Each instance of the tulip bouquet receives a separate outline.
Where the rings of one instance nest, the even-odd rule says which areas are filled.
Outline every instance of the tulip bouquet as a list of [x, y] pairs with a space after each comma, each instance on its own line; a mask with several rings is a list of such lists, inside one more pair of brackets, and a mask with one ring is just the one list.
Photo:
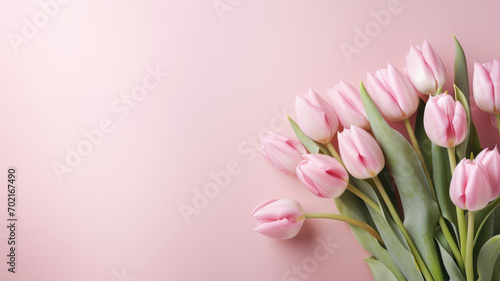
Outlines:
[[[289, 239], [297, 235], [305, 220], [318, 218], [339, 220], [348, 223], [358, 243], [373, 255], [365, 259], [376, 281], [399, 280], [463, 280], [500, 281], [500, 212], [495, 213], [500, 202], [500, 156], [497, 147], [482, 149], [472, 117], [466, 59], [461, 44], [455, 39], [454, 85], [450, 92], [443, 90], [446, 80], [446, 70], [440, 58], [427, 41], [416, 47], [412, 46], [406, 58], [407, 68], [403, 73], [391, 65], [372, 74], [368, 73], [365, 83], [361, 82], [359, 91], [343, 81], [327, 91], [331, 104], [310, 89], [307, 95], [297, 97], [295, 106], [296, 122], [288, 117], [297, 139], [269, 132], [262, 140], [262, 153], [276, 168], [289, 175], [296, 174], [301, 183], [315, 195], [322, 198], [333, 198], [339, 214], [325, 213], [305, 213], [299, 203], [292, 199], [269, 200], [258, 206], [250, 215], [258, 221], [257, 232], [278, 239]], [[475, 63], [473, 78], [473, 97], [477, 106], [491, 115], [500, 132], [500, 62], [494, 59], [484, 64]], [[410, 141], [389, 125], [387, 121], [399, 121], [404, 123]], [[338, 151], [332, 143], [336, 135], [338, 140]], [[344, 131], [337, 133], [341, 122]], [[414, 128], [409, 119], [414, 115]]]

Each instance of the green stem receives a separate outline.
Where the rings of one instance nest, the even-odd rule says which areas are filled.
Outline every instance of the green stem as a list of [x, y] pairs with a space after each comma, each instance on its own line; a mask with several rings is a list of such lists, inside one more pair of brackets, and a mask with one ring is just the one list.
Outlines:
[[406, 128], [410, 138], [412, 146], [416, 152], [421, 164], [425, 174], [430, 187], [432, 196], [437, 203], [437, 199], [435, 190], [432, 179], [431, 180], [430, 174], [427, 168], [421, 151], [417, 140], [410, 122], [409, 119], [405, 119], [404, 122]]
[[500, 114], [495, 114], [496, 119], [497, 129], [499, 133], [500, 136]]
[[447, 149], [448, 151], [448, 153], [450, 165], [452, 176], [456, 167], [456, 162], [455, 147], [451, 147]]
[[431, 274], [416, 247], [403, 224], [396, 210], [378, 177], [378, 175], [371, 179], [373, 180], [377, 187], [394, 221], [402, 233], [405, 238], [416, 261], [420, 269], [426, 280], [430, 281], [434, 280]]
[[474, 217], [475, 213], [469, 210], [468, 215], [468, 229], [467, 238], [466, 259], [466, 273], [467, 281], [474, 281], [474, 276], [473, 255], [473, 248], [474, 226]]
[[381, 215], [383, 215], [381, 209], [379, 205], [369, 197], [360, 190], [354, 186], [350, 184], [349, 183], [347, 189], [364, 201], [364, 202]]
[[331, 142], [325, 143], [328, 150], [336, 160], [338, 160], [344, 167], [344, 164], [340, 156], [336, 150]]
[[369, 225], [363, 222], [356, 220], [352, 218], [336, 214], [326, 213], [305, 213], [304, 215], [306, 219], [317, 218], [327, 219], [331, 219], [345, 222], [351, 224], [349, 225], [357, 226], [362, 228], [383, 244], [384, 244], [383, 240], [382, 239], [378, 233]]
[[467, 235], [466, 230], [465, 213], [463, 210], [458, 207], [456, 207], [456, 211], [457, 215], [459, 232], [460, 240], [460, 247], [462, 259], [463, 260], [465, 261], [466, 257], [466, 245]]
[[[465, 214], [463, 210], [458, 207], [456, 207], [456, 211], [459, 231], [460, 243], [460, 248], [462, 260], [465, 261], [467, 233], [465, 218]], [[451, 171], [452, 176], [456, 167], [456, 162], [455, 147], [450, 147], [452, 148], [448, 148], [448, 153]]]
[[442, 215], [439, 219], [439, 223], [442, 231], [448, 244], [450, 247], [459, 267], [463, 274], [465, 274], [465, 269], [463, 260], [459, 249], [446, 223], [446, 222]]

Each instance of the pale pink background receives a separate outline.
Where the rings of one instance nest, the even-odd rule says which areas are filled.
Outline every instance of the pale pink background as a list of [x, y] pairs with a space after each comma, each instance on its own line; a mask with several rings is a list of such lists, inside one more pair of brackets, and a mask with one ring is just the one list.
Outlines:
[[[184, 280], [188, 281], [209, 280], [280, 281], [284, 272], [312, 256], [320, 238], [333, 240], [339, 247], [308, 276], [308, 280], [372, 280], [363, 259], [369, 255], [357, 243], [345, 224], [327, 221], [307, 222], [297, 238], [289, 241], [276, 241], [253, 232], [254, 222], [248, 216], [252, 209], [264, 199], [288, 197], [299, 199], [307, 211], [336, 212], [332, 201], [317, 198], [304, 189], [294, 177], [287, 177], [274, 170], [248, 143], [269, 126], [286, 134], [292, 134], [275, 116], [275, 110], [283, 118], [283, 109], [291, 114], [295, 95], [304, 94], [310, 86], [321, 94], [341, 79], [357, 85], [367, 72], [386, 66], [388, 61], [401, 68], [410, 45], [429, 40], [443, 59], [451, 82], [454, 51], [452, 33], [460, 39], [471, 63], [500, 57], [498, 4], [461, 1], [399, 1], [402, 11], [394, 16], [348, 64], [339, 46], [343, 41], [352, 44], [355, 27], [364, 28], [374, 17], [370, 14], [385, 9], [390, 1], [220, 0], [234, 6], [220, 18], [213, 6], [214, 0], [188, 1], [75, 0], [60, 6], [60, 12], [16, 53], [7, 39], [10, 32], [20, 33], [24, 17], [30, 18], [41, 9], [36, 1], [0, 1], [0, 131], [1, 135], [0, 174], [5, 186], [7, 166], [18, 166], [18, 274], [6, 274], [6, 186], [0, 193], [0, 279], [19, 281], [121, 281], [115, 274], [123, 269], [135, 281]], [[81, 164], [59, 182], [51, 166], [54, 161], [63, 162], [67, 145], [73, 148], [83, 139], [82, 130], [96, 129], [103, 118], [111, 119], [115, 127]], [[157, 66], [170, 74], [168, 78], [122, 121], [109, 107], [117, 97], [140, 84], [148, 66]], [[193, 189], [201, 189], [212, 180], [208, 173], [221, 171], [233, 160], [239, 164], [242, 173], [231, 177], [228, 185], [186, 224], [179, 210], [180, 203], [192, 205]], [[493, 146], [499, 139], [486, 114], [474, 109], [483, 145]]]

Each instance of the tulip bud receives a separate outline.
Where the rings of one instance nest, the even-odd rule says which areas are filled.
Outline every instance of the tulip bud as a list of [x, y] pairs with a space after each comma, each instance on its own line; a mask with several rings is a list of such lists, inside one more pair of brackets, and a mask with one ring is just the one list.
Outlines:
[[494, 114], [500, 114], [500, 61], [493, 59], [484, 64], [474, 63], [473, 92], [474, 100], [480, 109], [486, 112]]
[[374, 76], [367, 72], [367, 81], [366, 85], [370, 95], [385, 118], [391, 121], [401, 121], [407, 119], [414, 114], [418, 107], [419, 102], [419, 98], [414, 88], [408, 78], [401, 72], [388, 63], [388, 68], [377, 70], [375, 76]]
[[339, 123], [336, 115], [332, 108], [328, 105], [326, 101], [313, 91], [310, 88], [308, 95], [296, 98], [295, 107], [299, 126], [304, 133], [310, 138], [320, 143], [324, 144], [330, 142], [333, 137], [337, 132]]
[[296, 171], [299, 179], [313, 194], [323, 198], [336, 198], [343, 194], [348, 185], [349, 177], [344, 167], [335, 159], [326, 155], [316, 154], [303, 155], [304, 160], [298, 164]]
[[359, 179], [363, 179], [372, 178], [379, 174], [385, 165], [385, 161], [383, 153], [377, 141], [367, 132], [355, 126], [351, 126], [351, 129], [345, 129], [341, 134], [340, 132], [338, 138], [340, 153], [341, 157], [347, 170], [355, 177]]
[[492, 189], [492, 196], [495, 198], [500, 195], [500, 154], [498, 150], [497, 145], [493, 150], [485, 149], [480, 153], [476, 156], [475, 161], [481, 163], [486, 170], [489, 177]]
[[302, 160], [302, 155], [309, 153], [298, 140], [280, 134], [269, 132], [261, 140], [262, 149], [260, 150], [261, 154], [279, 170], [288, 175], [295, 174], [297, 164]]
[[456, 101], [446, 93], [435, 96], [431, 96], [425, 107], [424, 116], [424, 128], [426, 133], [431, 141], [438, 146], [450, 148], [456, 146], [464, 141], [467, 136], [468, 131], [467, 126], [467, 122], [465, 110], [461, 103]]
[[407, 64], [407, 74], [414, 87], [421, 93], [428, 95], [434, 95], [440, 87], [444, 85], [446, 81], [446, 70], [441, 60], [430, 44], [426, 41], [424, 41], [421, 47], [417, 46], [415, 47], [411, 46], [410, 50], [406, 58]]
[[473, 161], [464, 158], [459, 163], [454, 171], [450, 185], [450, 198], [455, 205], [463, 210], [476, 211], [483, 209], [490, 201], [494, 199], [491, 185], [487, 171], [481, 163], [477, 161]]
[[275, 199], [269, 200], [262, 203], [252, 212], [251, 217], [258, 220], [258, 225], [254, 230], [269, 237], [279, 239], [289, 239], [295, 237], [300, 230], [304, 222], [305, 218], [302, 208], [298, 202], [292, 199], [282, 199], [278, 200]]
[[366, 113], [361, 99], [360, 93], [354, 87], [342, 81], [339, 84], [335, 85], [333, 89], [329, 89], [327, 90], [330, 97], [334, 109], [337, 115], [344, 127], [348, 128], [352, 125], [354, 125], [364, 129], [369, 130], [371, 127], [367, 119]]

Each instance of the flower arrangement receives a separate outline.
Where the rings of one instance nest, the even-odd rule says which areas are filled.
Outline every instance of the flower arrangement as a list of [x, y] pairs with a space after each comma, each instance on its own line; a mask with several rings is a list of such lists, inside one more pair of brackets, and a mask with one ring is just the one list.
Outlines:
[[[257, 232], [278, 239], [289, 239], [295, 237], [306, 220], [318, 218], [339, 220], [348, 223], [359, 244], [372, 254], [366, 261], [375, 280], [424, 280], [428, 281], [459, 280], [500, 280], [500, 231], [495, 227], [494, 213], [500, 202], [500, 154], [496, 146], [492, 149], [481, 147], [471, 112], [468, 75], [465, 53], [455, 37], [455, 55], [453, 95], [443, 90], [446, 80], [446, 69], [438, 55], [426, 40], [421, 46], [411, 47], [406, 59], [407, 71], [403, 72], [391, 65], [372, 74], [368, 73], [365, 82], [361, 82], [359, 91], [343, 81], [327, 91], [332, 105], [311, 89], [306, 95], [295, 98], [296, 122], [288, 117], [297, 139], [269, 132], [262, 140], [262, 154], [278, 169], [288, 175], [296, 175], [305, 187], [318, 197], [334, 199], [339, 214], [321, 213], [305, 213], [299, 203], [292, 199], [269, 200], [258, 206], [250, 216], [258, 220]], [[473, 98], [480, 109], [490, 114], [500, 133], [500, 62], [494, 59], [484, 64], [475, 63], [473, 77]], [[410, 141], [389, 125], [387, 121], [404, 122]], [[338, 140], [338, 152], [331, 142], [336, 136]], [[415, 130], [409, 119], [415, 114]], [[339, 133], [339, 119], [344, 129]]]

